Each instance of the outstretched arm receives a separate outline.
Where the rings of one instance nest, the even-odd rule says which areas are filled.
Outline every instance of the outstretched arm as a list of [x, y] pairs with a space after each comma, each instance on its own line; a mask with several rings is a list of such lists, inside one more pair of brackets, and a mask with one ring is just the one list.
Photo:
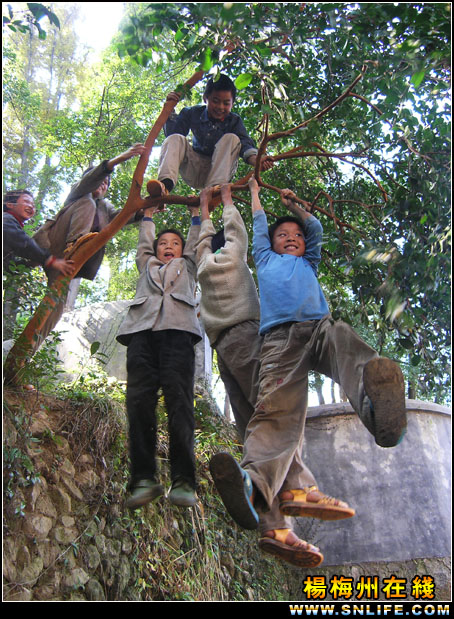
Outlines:
[[209, 207], [209, 203], [211, 199], [213, 192], [213, 187], [204, 188], [200, 194], [200, 213], [202, 222], [210, 219]]
[[259, 211], [264, 211], [260, 202], [259, 195], [260, 188], [255, 178], [251, 177], [248, 182], [249, 188], [250, 188], [251, 198], [252, 214]]
[[145, 150], [145, 145], [138, 143], [135, 144], [126, 151], [117, 156], [112, 159], [108, 160], [106, 166], [111, 172], [115, 166], [130, 159], [135, 156], [139, 156], [143, 154]]
[[311, 214], [299, 205], [295, 200], [296, 196], [294, 192], [289, 189], [284, 189], [281, 193], [281, 200], [284, 205], [295, 215], [304, 221], [310, 217], [311, 217]]

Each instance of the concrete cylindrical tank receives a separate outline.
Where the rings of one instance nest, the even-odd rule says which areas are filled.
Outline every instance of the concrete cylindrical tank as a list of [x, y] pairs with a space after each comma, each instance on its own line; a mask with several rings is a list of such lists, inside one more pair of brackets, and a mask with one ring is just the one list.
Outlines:
[[301, 518], [296, 519], [296, 530], [302, 538], [319, 546], [325, 557], [324, 566], [371, 562], [405, 561], [420, 558], [449, 557], [451, 552], [451, 414], [450, 408], [407, 399], [408, 429], [403, 441], [395, 448], [382, 448], [376, 445], [373, 437], [365, 428], [348, 403], [335, 404], [309, 408], [306, 426], [303, 454], [304, 460], [314, 475], [321, 490], [327, 494], [346, 501], [357, 511], [352, 519], [331, 522]]

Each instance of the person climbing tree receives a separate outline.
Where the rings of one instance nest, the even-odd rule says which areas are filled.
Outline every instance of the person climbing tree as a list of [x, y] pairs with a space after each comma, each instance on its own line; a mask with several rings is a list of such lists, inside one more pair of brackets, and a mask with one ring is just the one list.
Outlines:
[[[53, 219], [48, 220], [33, 236], [33, 240], [44, 249], [48, 249], [56, 256], [63, 257], [76, 242], [87, 234], [95, 234], [101, 231], [116, 217], [119, 212], [106, 197], [107, 192], [110, 185], [110, 179], [115, 166], [143, 153], [145, 147], [141, 144], [136, 144], [113, 159], [103, 161], [97, 166], [88, 168], [83, 174], [80, 180], [73, 186], [64, 203], [63, 207]], [[35, 340], [34, 351], [38, 348], [59, 321], [64, 310], [66, 295], [62, 295], [59, 299], [57, 304], [47, 319], [39, 337]], [[79, 269], [75, 276], [81, 278], [92, 280], [96, 277], [104, 256], [105, 249], [104, 245]], [[127, 223], [133, 223], [141, 219], [142, 213], [138, 212], [131, 217]], [[56, 274], [49, 270], [48, 277], [50, 286], [55, 280]]]
[[[177, 182], [179, 174], [190, 187], [197, 189], [225, 184], [231, 180], [237, 168], [239, 156], [251, 165], [255, 165], [257, 153], [256, 145], [247, 132], [240, 116], [232, 112], [237, 91], [233, 81], [227, 75], [221, 74], [218, 80], [209, 79], [203, 95], [204, 105], [183, 108], [179, 114], [172, 113], [164, 127], [166, 138], [162, 146], [158, 174], [158, 180], [155, 184], [155, 195], [172, 191]], [[263, 157], [261, 164], [264, 171], [274, 166], [271, 157]], [[175, 92], [170, 92], [167, 100], [180, 101], [180, 95]], [[191, 147], [186, 137], [191, 130], [193, 138]]]

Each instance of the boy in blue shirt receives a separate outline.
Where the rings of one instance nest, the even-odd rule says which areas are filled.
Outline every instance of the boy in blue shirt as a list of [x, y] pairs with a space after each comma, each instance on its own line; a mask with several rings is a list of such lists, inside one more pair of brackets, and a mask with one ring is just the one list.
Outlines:
[[[356, 512], [343, 501], [324, 495], [317, 487], [314, 477], [302, 460], [302, 447], [307, 405], [308, 373], [312, 370], [325, 374], [340, 384], [354, 409], [380, 446], [388, 448], [399, 443], [406, 429], [404, 382], [400, 367], [392, 361], [382, 358], [357, 335], [348, 324], [333, 320], [317, 279], [317, 268], [321, 258], [322, 227], [319, 221], [309, 213], [302, 211], [301, 218], [284, 217], [279, 220], [268, 230], [266, 216], [260, 204], [258, 184], [251, 178], [250, 184], [254, 222], [253, 254], [257, 269], [261, 306], [261, 333], [264, 337], [261, 356], [260, 386], [256, 409], [247, 428], [241, 467], [226, 454], [218, 454], [212, 459], [211, 468], [218, 489], [231, 516], [253, 528], [257, 517], [256, 509], [269, 509], [275, 497], [279, 497], [281, 512], [286, 515], [316, 517], [327, 521], [351, 517]], [[288, 190], [283, 190], [282, 198], [287, 206], [295, 195]]]

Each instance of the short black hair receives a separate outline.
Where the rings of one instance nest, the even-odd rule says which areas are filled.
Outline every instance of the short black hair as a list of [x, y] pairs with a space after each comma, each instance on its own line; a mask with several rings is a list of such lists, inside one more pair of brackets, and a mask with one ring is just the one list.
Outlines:
[[296, 223], [302, 232], [305, 239], [305, 232], [304, 227], [302, 222], [299, 218], [290, 216], [281, 216], [269, 227], [268, 231], [271, 244], [273, 243], [274, 233], [275, 235], [276, 230], [281, 224], [289, 222]]
[[185, 239], [181, 232], [179, 230], [171, 228], [168, 228], [163, 230], [159, 232], [156, 238], [153, 243], [153, 251], [156, 256], [158, 242], [161, 236], [167, 233], [171, 233], [177, 235], [180, 239], [182, 242], [183, 249], [184, 249], [185, 243]]
[[6, 192], [3, 197], [3, 211], [8, 211], [7, 203], [11, 203], [16, 204], [20, 196], [26, 194], [33, 198], [33, 194], [29, 190], [22, 189], [14, 190]]
[[[93, 170], [97, 166], [91, 165], [83, 171], [82, 176], [83, 177]], [[103, 178], [106, 178], [108, 183], [109, 188], [110, 187], [111, 179], [111, 174], [107, 173], [106, 172], [106, 176]], [[101, 185], [103, 181], [101, 181], [99, 186]]]
[[224, 74], [220, 74], [219, 78], [216, 81], [211, 78], [208, 80], [203, 96], [204, 100], [214, 91], [230, 91], [232, 95], [232, 100], [235, 101], [237, 90], [234, 83], [228, 76]]

